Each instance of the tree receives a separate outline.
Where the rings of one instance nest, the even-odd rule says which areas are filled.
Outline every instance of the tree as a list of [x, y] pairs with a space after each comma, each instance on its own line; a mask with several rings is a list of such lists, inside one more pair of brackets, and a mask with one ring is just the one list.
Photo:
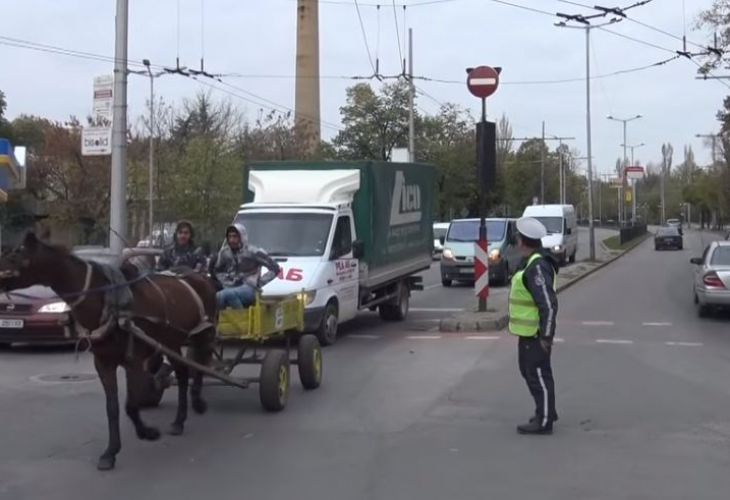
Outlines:
[[705, 62], [703, 67], [700, 71], [704, 73], [721, 67], [730, 68], [730, 4], [725, 0], [714, 0], [712, 5], [706, 10], [700, 12], [697, 24], [698, 28], [709, 28], [710, 33], [717, 34], [717, 42], [711, 42], [711, 46], [714, 46], [721, 51], [719, 56], [717, 53], [712, 53], [705, 57]]
[[5, 115], [7, 108], [7, 103], [6, 98], [4, 93], [0, 89], [0, 138], [12, 139], [12, 130], [10, 124], [6, 118]]
[[385, 84], [378, 95], [368, 83], [357, 84], [347, 89], [346, 105], [339, 109], [345, 129], [339, 132], [332, 142], [339, 156], [345, 159], [356, 159], [389, 160], [394, 147], [408, 144], [409, 114], [408, 83], [399, 80], [393, 83]]

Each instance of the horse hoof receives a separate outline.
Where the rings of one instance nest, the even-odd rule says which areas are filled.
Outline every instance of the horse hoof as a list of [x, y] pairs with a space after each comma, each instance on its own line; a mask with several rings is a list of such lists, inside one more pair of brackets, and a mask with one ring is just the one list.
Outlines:
[[97, 469], [101, 471], [105, 471], [114, 469], [115, 465], [115, 457], [111, 456], [103, 456], [99, 458], [97, 465]]
[[143, 439], [151, 441], [155, 441], [159, 439], [161, 435], [160, 431], [156, 428], [154, 427], [147, 427], [144, 432], [144, 436]]
[[192, 407], [194, 411], [198, 414], [205, 414], [208, 408], [207, 403], [202, 399], [196, 399], [192, 401]]
[[184, 424], [173, 423], [170, 428], [169, 433], [170, 435], [177, 436], [182, 435], [184, 431]]

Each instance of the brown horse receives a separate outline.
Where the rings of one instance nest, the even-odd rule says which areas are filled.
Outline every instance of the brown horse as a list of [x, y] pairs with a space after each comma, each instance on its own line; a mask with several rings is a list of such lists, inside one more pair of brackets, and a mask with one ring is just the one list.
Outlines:
[[[124, 325], [130, 320], [146, 334], [164, 346], [179, 354], [183, 345], [189, 345], [188, 356], [201, 365], [207, 365], [213, 353], [215, 332], [214, 320], [216, 312], [215, 286], [206, 276], [190, 272], [182, 278], [163, 274], [141, 275], [130, 266], [122, 266], [122, 283], [114, 283], [112, 270], [99, 264], [87, 262], [71, 254], [67, 249], [42, 243], [33, 233], [29, 233], [21, 246], [0, 259], [0, 289], [10, 291], [38, 284], [48, 286], [71, 307], [71, 319], [77, 331], [89, 339], [96, 369], [105, 391], [109, 433], [108, 446], [99, 459], [97, 467], [101, 470], [112, 469], [121, 446], [119, 423], [119, 407], [116, 371], [120, 365], [125, 368], [127, 384], [126, 412], [133, 423], [138, 437], [145, 440], [157, 440], [160, 436], [159, 430], [144, 424], [139, 411], [145, 400], [145, 392], [149, 386], [149, 374], [145, 369], [145, 362], [160, 358], [160, 354], [147, 344], [134, 337]], [[178, 404], [176, 416], [170, 430], [173, 435], [182, 435], [187, 415], [187, 390], [191, 371], [186, 365], [170, 359], [178, 384]], [[203, 373], [192, 369], [193, 382], [191, 392], [193, 410], [203, 414], [208, 407], [201, 397]], [[109, 300], [110, 294], [131, 291], [131, 304], [117, 312]]]

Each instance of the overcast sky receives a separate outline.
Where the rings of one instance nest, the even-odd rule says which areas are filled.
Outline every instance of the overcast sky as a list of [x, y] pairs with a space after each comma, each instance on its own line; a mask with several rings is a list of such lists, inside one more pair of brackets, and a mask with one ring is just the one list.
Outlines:
[[[498, 92], [488, 102], [490, 119], [506, 112], [518, 137], [539, 135], [543, 119], [548, 135], [575, 136], [570, 145], [586, 153], [585, 84], [583, 80], [570, 83], [525, 85], [518, 82], [582, 78], [585, 74], [585, 32], [558, 28], [549, 16], [486, 0], [422, 0], [406, 9], [405, 23], [414, 30], [415, 75], [437, 79], [465, 81], [465, 67], [486, 64], [504, 67]], [[294, 105], [296, 0], [204, 0], [204, 31], [201, 26], [201, 0], [179, 0], [180, 12], [178, 25], [178, 0], [130, 0], [129, 59], [149, 59], [155, 64], [174, 66], [178, 50], [182, 66], [197, 67], [201, 56], [201, 32], [207, 71], [260, 76], [224, 78], [226, 82], [288, 109]], [[636, 158], [642, 162], [659, 161], [662, 142], [674, 144], [676, 165], [681, 162], [682, 146], [691, 143], [701, 164], [709, 160], [709, 151], [695, 134], [717, 132], [715, 115], [729, 89], [717, 81], [695, 81], [697, 66], [684, 58], [649, 70], [592, 80], [593, 150], [597, 170], [608, 173], [621, 153], [622, 124], [607, 120], [605, 116], [629, 117], [641, 113], [645, 117], [629, 124], [628, 144], [647, 143], [636, 151]], [[0, 38], [0, 87], [6, 94], [11, 118], [25, 112], [64, 121], [70, 115], [85, 116], [91, 112], [93, 76], [111, 73], [112, 63], [7, 46], [8, 39]], [[114, 0], [0, 0], [3, 25], [2, 36], [108, 56], [114, 55]], [[354, 0], [320, 1], [320, 56], [322, 77], [368, 75], [372, 73]], [[681, 49], [681, 41], [626, 20], [608, 29], [656, 46], [652, 47], [598, 30], [592, 30], [591, 72], [600, 75], [647, 65], [672, 57], [672, 50]], [[707, 44], [708, 35], [693, 29], [698, 12], [711, 4], [711, 0], [655, 0], [649, 4], [626, 12], [634, 19], [681, 37], [686, 26], [688, 41]], [[379, 17], [375, 0], [358, 0], [372, 57], [379, 57], [381, 74], [395, 74], [401, 70], [392, 3], [382, 0]], [[323, 137], [332, 137], [340, 123], [339, 111], [352, 80], [323, 78], [321, 86]], [[478, 112], [479, 102], [468, 93], [465, 85], [418, 81], [418, 87], [438, 102], [454, 102]], [[156, 89], [169, 101], [179, 101], [206, 87], [184, 77], [166, 76], [156, 81]], [[129, 88], [130, 120], [143, 113], [148, 91], [148, 80], [132, 75]], [[548, 11], [587, 14], [593, 12], [558, 0], [508, 0], [513, 3]], [[417, 103], [424, 112], [435, 113], [439, 104], [421, 95]], [[396, 8], [402, 52], [404, 20], [402, 2]], [[252, 116], [262, 107], [233, 97]]]

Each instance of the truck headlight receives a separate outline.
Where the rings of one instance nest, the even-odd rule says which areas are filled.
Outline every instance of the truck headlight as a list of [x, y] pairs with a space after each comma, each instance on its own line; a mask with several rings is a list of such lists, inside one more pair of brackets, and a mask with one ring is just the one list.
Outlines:
[[314, 300], [316, 296], [316, 290], [310, 290], [312, 291], [307, 291], [297, 294], [297, 299], [303, 301], [304, 305], [307, 306], [311, 304]]
[[561, 252], [563, 250], [563, 246], [561, 245], [556, 245], [551, 249], [556, 252]]
[[490, 260], [494, 261], [498, 261], [500, 258], [500, 250], [495, 248], [496, 249], [491, 250], [488, 255], [489, 259]]
[[70, 311], [70, 308], [67, 303], [61, 301], [47, 304], [38, 309], [38, 313], [54, 313], [58, 314]]
[[445, 248], [442, 253], [442, 256], [443, 260], [453, 260], [454, 258], [453, 252], [450, 249], [446, 248]]

